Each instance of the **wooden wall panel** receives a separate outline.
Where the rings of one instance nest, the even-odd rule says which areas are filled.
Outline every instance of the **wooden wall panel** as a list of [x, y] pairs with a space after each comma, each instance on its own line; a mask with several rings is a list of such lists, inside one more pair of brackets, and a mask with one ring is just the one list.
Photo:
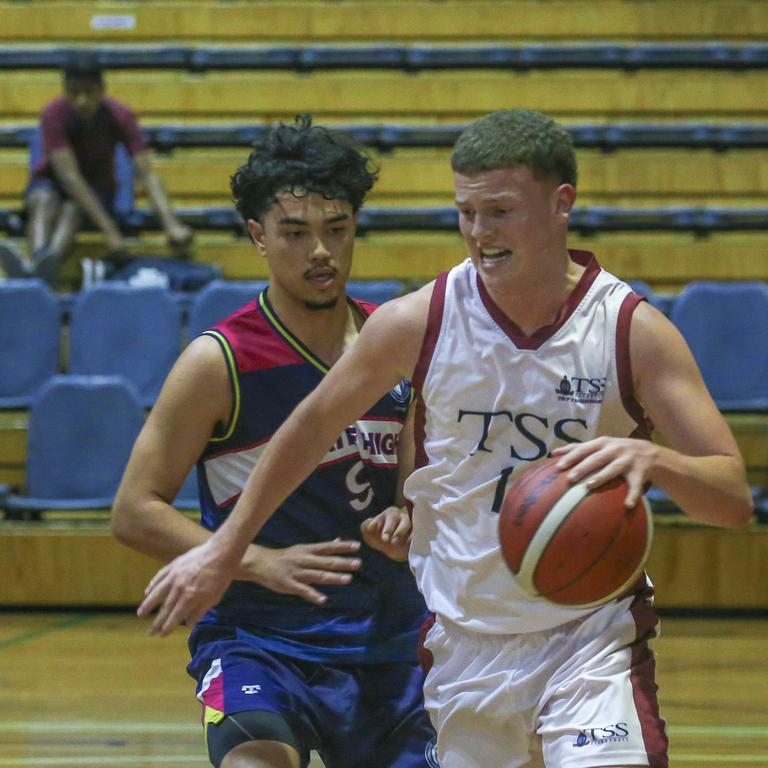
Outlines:
[[[133, 606], [140, 602], [144, 587], [160, 565], [153, 560], [117, 544], [103, 525], [62, 524], [58, 525], [6, 524], [0, 527], [0, 606]], [[768, 528], [733, 531], [687, 525], [679, 526], [658, 524], [648, 570], [656, 585], [659, 607], [682, 607], [768, 609]]]
[[[724, 70], [643, 70], [631, 73], [615, 70], [561, 69], [529, 71], [443, 70], [410, 74], [397, 71], [319, 71], [309, 74], [286, 72], [213, 72], [203, 75], [165, 71], [119, 71], [108, 74], [108, 92], [134, 107], [140, 116], [170, 121], [184, 119], [217, 119], [290, 120], [298, 112], [313, 112], [319, 120], [408, 119], [416, 118], [450, 122], [468, 121], [493, 110], [511, 107], [525, 107], [544, 111], [561, 120], [679, 119], [767, 119], [768, 103], [763, 97], [768, 88], [768, 71], [756, 69], [739, 72]], [[7, 120], [34, 119], [44, 104], [60, 92], [59, 75], [51, 72], [1, 72], [0, 77], [0, 111]]]
[[136, 2], [41, 1], [13, 2], [0, 2], [0, 40], [19, 42], [145, 42], [169, 40], [235, 42], [249, 43], [278, 41], [311, 42], [418, 40], [442, 42], [474, 41], [603, 40], [692, 41], [714, 39], [737, 41], [762, 40], [768, 33], [768, 10], [761, 0], [604, 0], [598, 3], [588, 0], [447, 0], [437, 3], [430, 0], [306, 0], [295, 2], [261, 0]]

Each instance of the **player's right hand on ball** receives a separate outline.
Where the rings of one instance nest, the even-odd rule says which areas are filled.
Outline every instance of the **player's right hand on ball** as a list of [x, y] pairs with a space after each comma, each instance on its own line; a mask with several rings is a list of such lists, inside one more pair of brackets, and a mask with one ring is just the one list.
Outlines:
[[351, 581], [353, 572], [359, 570], [361, 563], [360, 557], [354, 557], [360, 546], [359, 541], [335, 539], [327, 542], [295, 545], [287, 548], [272, 549], [252, 544], [247, 551], [237, 578], [254, 581], [275, 592], [295, 595], [313, 604], [322, 605], [328, 598], [312, 585], [343, 586]]

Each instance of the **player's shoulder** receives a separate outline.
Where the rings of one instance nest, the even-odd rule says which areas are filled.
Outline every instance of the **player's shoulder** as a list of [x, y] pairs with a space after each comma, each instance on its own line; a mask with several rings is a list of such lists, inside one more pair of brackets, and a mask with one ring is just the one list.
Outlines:
[[137, 122], [136, 114], [130, 106], [110, 96], [104, 96], [102, 102], [105, 108], [116, 118], [121, 122], [128, 121]]
[[385, 317], [387, 322], [404, 323], [417, 322], [427, 317], [436, 281], [433, 280], [409, 293], [403, 295], [380, 306], [374, 314], [380, 318]]
[[402, 378], [410, 378], [413, 372], [427, 327], [430, 304], [434, 283], [430, 283], [412, 292], [387, 302], [379, 307], [368, 319], [362, 329], [358, 343], [353, 347], [358, 355], [367, 355], [376, 360], [376, 366], [389, 366], [398, 371]]
[[43, 121], [62, 117], [67, 114], [70, 108], [68, 100], [64, 96], [59, 95], [47, 102], [42, 109], [40, 114]]
[[207, 374], [222, 371], [227, 372], [224, 366], [225, 358], [220, 341], [213, 333], [205, 332], [192, 340], [183, 351], [179, 358], [179, 362], [200, 374]]
[[670, 320], [658, 309], [646, 300], [638, 300], [632, 312], [632, 333], [636, 335], [663, 333], [670, 330], [674, 330], [674, 326]]
[[183, 403], [185, 407], [210, 406], [216, 409], [227, 399], [230, 385], [228, 371], [224, 355], [215, 339], [203, 335], [196, 338], [189, 343], [179, 356], [165, 382], [157, 405], [163, 406]]
[[413, 339], [421, 339], [426, 328], [434, 282], [430, 282], [414, 291], [389, 301], [379, 306], [367, 319], [364, 326], [364, 335], [375, 343], [401, 345]]
[[678, 363], [689, 356], [687, 344], [679, 330], [675, 326], [662, 312], [646, 301], [639, 301], [632, 314], [629, 337], [633, 371], [640, 373], [643, 369], [650, 373], [669, 362]]

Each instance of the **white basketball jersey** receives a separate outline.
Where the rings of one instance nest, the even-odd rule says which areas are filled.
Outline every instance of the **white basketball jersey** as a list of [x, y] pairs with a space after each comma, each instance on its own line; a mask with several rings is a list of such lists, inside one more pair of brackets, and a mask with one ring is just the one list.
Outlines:
[[561, 608], [522, 592], [502, 558], [498, 541], [498, 510], [506, 485], [519, 472], [560, 445], [601, 436], [650, 436], [650, 425], [634, 397], [629, 359], [629, 329], [631, 314], [641, 298], [617, 278], [601, 269], [590, 252], [570, 251], [572, 259], [586, 268], [556, 322], [527, 337], [494, 304], [469, 259], [436, 280], [425, 339], [412, 383], [419, 394], [416, 407], [416, 469], [406, 483], [405, 494], [413, 506], [413, 538], [409, 559], [420, 589], [437, 616], [474, 632], [506, 634], [537, 631], [554, 627], [595, 610]]

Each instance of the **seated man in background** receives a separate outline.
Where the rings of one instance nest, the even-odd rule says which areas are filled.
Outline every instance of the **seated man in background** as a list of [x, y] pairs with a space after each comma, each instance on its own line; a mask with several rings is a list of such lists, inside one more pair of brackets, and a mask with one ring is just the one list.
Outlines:
[[130, 108], [105, 95], [102, 72], [94, 55], [86, 53], [74, 58], [64, 70], [64, 93], [47, 104], [41, 113], [42, 157], [32, 168], [30, 182], [25, 193], [28, 221], [27, 231], [29, 255], [25, 258], [10, 240], [0, 244], [0, 264], [8, 277], [38, 276], [54, 284], [61, 263], [82, 223], [83, 213], [104, 234], [110, 258], [126, 257], [126, 246], [114, 215], [113, 204], [116, 189], [115, 166], [115, 151], [118, 144], [123, 144], [132, 160], [134, 168], [159, 216], [171, 247], [181, 252], [192, 241], [192, 231], [175, 216], [161, 181], [151, 166], [146, 143], [134, 114]]

